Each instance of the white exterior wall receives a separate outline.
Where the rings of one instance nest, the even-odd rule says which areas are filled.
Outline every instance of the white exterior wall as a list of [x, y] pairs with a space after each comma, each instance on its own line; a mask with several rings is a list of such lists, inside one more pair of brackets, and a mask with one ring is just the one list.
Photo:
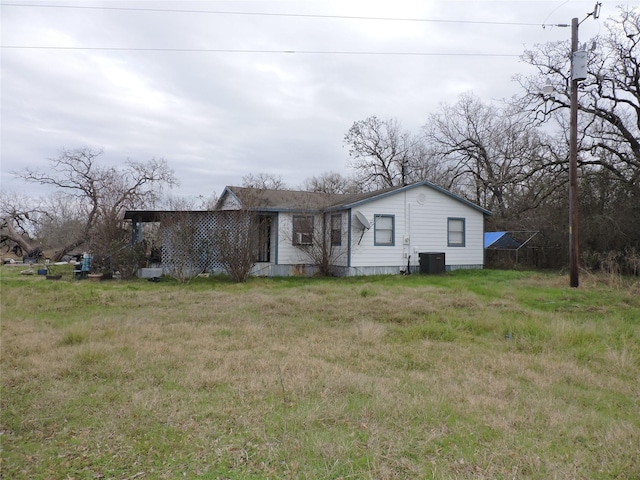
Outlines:
[[[293, 223], [292, 217], [297, 214], [288, 213], [279, 213], [277, 219], [277, 230], [278, 234], [277, 249], [277, 263], [280, 265], [284, 264], [288, 265], [307, 264], [312, 264], [311, 259], [299, 248], [292, 244]], [[314, 225], [318, 222], [319, 217], [315, 215]]]
[[[351, 267], [372, 267], [376, 266], [397, 267], [407, 263], [407, 259], [403, 257], [403, 233], [405, 229], [405, 212], [404, 191], [375, 201], [369, 202], [357, 207], [352, 210], [352, 231], [351, 236], [352, 242]], [[394, 215], [394, 246], [374, 246], [375, 224], [375, 215]], [[353, 215], [355, 211], [360, 211], [370, 223], [371, 227], [363, 232], [360, 224]]]
[[[352, 209], [327, 213], [328, 229], [326, 234], [330, 235], [330, 214], [343, 213], [342, 246], [334, 248], [334, 265], [339, 267], [338, 274], [351, 275], [378, 273], [396, 273], [406, 269], [409, 261], [412, 271], [418, 271], [420, 252], [445, 252], [446, 269], [482, 267], [484, 263], [484, 213], [440, 191], [423, 185], [390, 194], [379, 199], [367, 201]], [[257, 265], [254, 273], [265, 275], [301, 275], [314, 273], [313, 260], [300, 248], [292, 244], [292, 219], [294, 215], [306, 215], [307, 213], [278, 212], [275, 216], [272, 230], [270, 263]], [[394, 244], [390, 246], [374, 246], [374, 215], [394, 215]], [[447, 232], [449, 218], [465, 218], [465, 247], [448, 247]], [[233, 195], [226, 195], [220, 207], [225, 210], [240, 208]], [[371, 228], [363, 232], [359, 222], [354, 218], [355, 211], [360, 211], [371, 224]], [[323, 215], [317, 214], [313, 223], [316, 230], [321, 224]], [[351, 231], [349, 232], [349, 215], [351, 215]]]
[[330, 228], [331, 222], [331, 216], [335, 214], [341, 214], [342, 220], [342, 231], [341, 246], [332, 246], [332, 251], [333, 263], [335, 266], [346, 267], [349, 261], [348, 254], [349, 256], [349, 234], [348, 230], [349, 226], [348, 211], [343, 211], [331, 212], [327, 214], [327, 221]]
[[[419, 252], [444, 252], [447, 267], [481, 266], [484, 262], [483, 238], [484, 234], [484, 217], [483, 213], [447, 195], [426, 186], [420, 186], [366, 203], [353, 209], [352, 213], [352, 246], [351, 267], [392, 267], [405, 268], [410, 254], [410, 263], [415, 269], [419, 264]], [[374, 246], [374, 218], [376, 214], [387, 215], [395, 215], [395, 244], [391, 246]], [[465, 218], [465, 247], [447, 247], [448, 217]], [[359, 223], [353, 216], [357, 209], [370, 221], [371, 228], [365, 231], [360, 241], [362, 230]]]
[[[279, 213], [277, 219], [277, 230], [278, 234], [277, 253], [277, 261], [278, 265], [295, 265], [306, 264], [310, 265], [314, 263], [312, 259], [305, 253], [304, 248], [292, 245], [292, 237], [293, 229], [292, 220], [294, 215], [308, 215], [305, 213]], [[332, 247], [332, 255], [334, 259], [334, 263], [339, 266], [346, 266], [348, 261], [348, 218], [346, 210], [345, 212], [334, 212], [342, 214], [342, 246], [338, 246]], [[316, 232], [321, 231], [321, 223], [323, 220], [323, 215], [317, 213], [314, 217], [314, 228]], [[327, 241], [330, 242], [330, 220], [331, 214], [327, 214]]]
[[221, 210], [237, 210], [241, 208], [241, 205], [238, 200], [231, 195], [227, 194], [226, 194], [222, 200], [220, 207]]

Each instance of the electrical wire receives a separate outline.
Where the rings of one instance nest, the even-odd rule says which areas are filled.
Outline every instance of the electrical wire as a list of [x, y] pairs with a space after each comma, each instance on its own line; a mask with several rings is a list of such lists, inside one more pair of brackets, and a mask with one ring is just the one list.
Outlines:
[[67, 5], [35, 4], [1, 3], [0, 6], [72, 9], [99, 10], [124, 11], [168, 13], [190, 13], [220, 15], [253, 16], [305, 18], [334, 19], [378, 21], [425, 22], [434, 23], [471, 24], [481, 25], [533, 26], [540, 27], [540, 23], [518, 22], [480, 21], [417, 18], [383, 17], [315, 14], [274, 13], [207, 10], [173, 9], [129, 7], [97, 6]]
[[392, 52], [370, 51], [343, 51], [315, 50], [274, 50], [252, 49], [217, 49], [195, 48], [171, 48], [151, 47], [147, 48], [125, 47], [84, 47], [21, 45], [0, 45], [0, 49], [47, 50], [62, 50], [117, 51], [162, 52], [197, 52], [212, 53], [267, 54], [292, 54], [315, 55], [348, 55], [389, 56], [425, 56], [444, 57], [448, 56], [467, 57], [518, 57], [522, 54], [480, 53], [457, 53], [435, 52]]
[[[540, 27], [540, 23], [483, 21], [453, 20], [439, 19], [384, 17], [308, 14], [253, 12], [177, 9], [129, 7], [43, 4], [0, 3], [0, 6], [71, 9], [147, 12], [203, 14], [249, 16], [334, 19], [391, 21], [444, 23], [459, 24], [496, 25], [521, 26], [533, 26]], [[325, 55], [411, 56], [490, 57], [519, 57], [521, 54], [481, 53], [411, 52], [352, 51], [302, 50], [286, 50], [191, 48], [170, 48], [152, 47], [148, 48], [128, 47], [75, 47], [32, 45], [0, 45], [0, 49], [67, 50], [137, 51], [142, 52], [187, 52], [276, 54]]]

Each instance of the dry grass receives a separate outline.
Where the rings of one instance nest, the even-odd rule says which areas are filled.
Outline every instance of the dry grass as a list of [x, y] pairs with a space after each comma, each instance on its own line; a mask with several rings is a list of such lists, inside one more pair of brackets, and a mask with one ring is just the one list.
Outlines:
[[555, 276], [509, 272], [467, 272], [439, 277], [308, 280], [253, 280], [244, 286], [206, 278], [186, 286], [168, 282], [43, 282], [41, 278], [22, 278], [2, 270], [2, 469], [4, 478], [366, 478], [639, 478], [638, 445], [640, 441], [640, 303], [631, 286], [619, 287], [594, 283], [576, 292]]

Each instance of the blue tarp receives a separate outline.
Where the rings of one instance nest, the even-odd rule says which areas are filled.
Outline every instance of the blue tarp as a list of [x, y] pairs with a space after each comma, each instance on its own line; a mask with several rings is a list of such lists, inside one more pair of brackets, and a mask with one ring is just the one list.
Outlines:
[[485, 232], [484, 237], [484, 248], [488, 248], [489, 247], [504, 235], [507, 233], [505, 232]]
[[517, 249], [522, 246], [521, 242], [517, 241], [506, 232], [486, 232], [484, 235], [484, 248], [509, 249]]

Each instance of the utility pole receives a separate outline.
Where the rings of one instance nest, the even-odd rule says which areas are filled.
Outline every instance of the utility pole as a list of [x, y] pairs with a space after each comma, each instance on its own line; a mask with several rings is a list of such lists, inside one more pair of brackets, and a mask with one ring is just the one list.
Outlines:
[[570, 116], [570, 137], [569, 194], [569, 243], [570, 265], [570, 286], [576, 289], [579, 285], [579, 263], [578, 240], [578, 204], [577, 181], [577, 123], [578, 101], [578, 76], [576, 70], [576, 53], [578, 49], [578, 29], [579, 23], [578, 18], [573, 18], [571, 26], [571, 79]]
[[[577, 187], [578, 175], [577, 167], [578, 153], [578, 137], [577, 133], [578, 107], [578, 82], [587, 78], [587, 51], [579, 51], [578, 29], [581, 22], [577, 18], [573, 18], [571, 25], [571, 80], [570, 103], [570, 126], [569, 184], [569, 240], [570, 286], [576, 289], [579, 285], [579, 272], [578, 229], [579, 225], [578, 208], [578, 191]], [[596, 2], [593, 12], [588, 13], [584, 20], [592, 15], [595, 20], [599, 17], [601, 2]], [[558, 24], [559, 27], [568, 27], [568, 24]], [[546, 86], [545, 93], [549, 93]], [[554, 87], [550, 86], [551, 92]]]

